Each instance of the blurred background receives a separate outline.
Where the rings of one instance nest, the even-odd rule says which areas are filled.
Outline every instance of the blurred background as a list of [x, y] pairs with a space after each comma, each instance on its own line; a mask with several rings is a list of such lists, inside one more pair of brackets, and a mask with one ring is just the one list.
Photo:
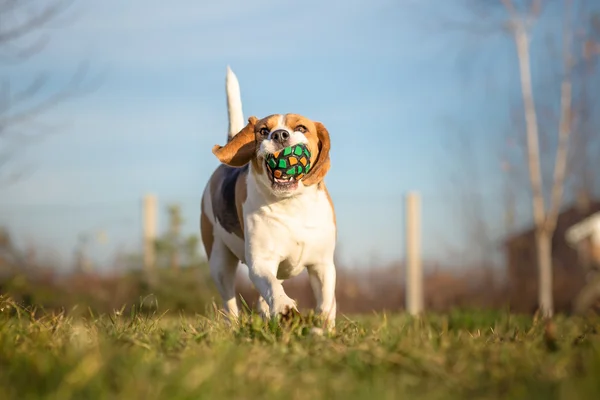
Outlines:
[[[225, 72], [229, 64], [240, 82], [245, 117], [292, 112], [323, 122], [332, 136], [332, 166], [326, 181], [336, 208], [338, 225], [338, 308], [342, 314], [405, 309], [406, 193], [414, 190], [420, 198], [420, 233], [425, 309], [443, 311], [456, 307], [509, 309], [530, 314], [538, 308], [539, 237], [551, 237], [550, 258], [555, 311], [568, 313], [600, 261], [600, 145], [598, 57], [600, 53], [600, 4], [594, 0], [500, 0], [240, 1], [161, 1], [0, 0], [0, 291], [26, 304], [49, 308], [104, 312], [130, 305], [151, 294], [160, 308], [202, 314], [216, 297], [199, 236], [200, 199], [205, 183], [218, 163], [210, 148], [226, 139]], [[304, 308], [315, 304], [304, 274], [284, 284]], [[249, 304], [256, 296], [241, 267], [238, 289]]]

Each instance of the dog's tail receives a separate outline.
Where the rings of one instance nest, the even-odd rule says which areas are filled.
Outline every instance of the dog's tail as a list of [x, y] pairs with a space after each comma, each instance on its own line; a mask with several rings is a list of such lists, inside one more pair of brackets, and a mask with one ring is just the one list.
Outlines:
[[226, 81], [226, 91], [228, 115], [229, 127], [227, 140], [229, 141], [240, 131], [244, 128], [244, 121], [239, 83], [237, 78], [229, 66], [227, 66]]

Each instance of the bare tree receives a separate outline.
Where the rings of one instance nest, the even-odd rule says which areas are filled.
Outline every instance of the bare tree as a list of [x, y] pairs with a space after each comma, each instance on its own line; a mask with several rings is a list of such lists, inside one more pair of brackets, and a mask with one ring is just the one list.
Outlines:
[[40, 116], [59, 104], [75, 96], [88, 92], [92, 87], [84, 87], [84, 81], [87, 74], [87, 63], [81, 63], [69, 81], [61, 89], [53, 91], [49, 90], [49, 79], [45, 74], [41, 73], [31, 78], [29, 83], [16, 88], [8, 73], [11, 68], [18, 67], [38, 54], [47, 46], [50, 40], [48, 30], [55, 23], [65, 23], [67, 11], [73, 0], [0, 0], [0, 68], [6, 72], [0, 81], [0, 169], [4, 170], [4, 180], [18, 177], [5, 172], [20, 147], [50, 131], [52, 127], [39, 120]]
[[[594, 64], [598, 26], [591, 14], [590, 1], [563, 0], [561, 10], [553, 10], [563, 17], [561, 49], [554, 59], [560, 62], [554, 64], [558, 69], [559, 96], [558, 119], [546, 113], [542, 118], [547, 124], [538, 123], [538, 114], [542, 109], [543, 101], [538, 101], [534, 96], [533, 75], [531, 67], [531, 27], [542, 11], [542, 6], [551, 4], [540, 0], [520, 2], [521, 7], [517, 7], [517, 1], [501, 0], [509, 15], [508, 29], [514, 41], [518, 60], [526, 138], [527, 160], [532, 198], [532, 205], [538, 261], [539, 285], [538, 301], [541, 313], [546, 316], [553, 316], [552, 239], [555, 231], [565, 192], [570, 187], [572, 196], [579, 197], [583, 191], [587, 197], [591, 194], [590, 163], [589, 149], [597, 144], [597, 137], [594, 133], [590, 116], [594, 103], [589, 88], [597, 71]], [[555, 141], [555, 155], [544, 154], [540, 140]], [[548, 181], [544, 181], [543, 166], [553, 169]], [[557, 124], [552, 128], [552, 121]]]
[[553, 315], [552, 250], [551, 243], [562, 201], [567, 161], [569, 138], [572, 126], [572, 81], [571, 73], [573, 60], [571, 47], [572, 43], [569, 13], [571, 6], [571, 0], [565, 0], [565, 25], [563, 43], [563, 58], [564, 68], [560, 94], [560, 118], [558, 130], [558, 140], [552, 186], [550, 204], [546, 206], [544, 194], [544, 184], [541, 169], [539, 137], [539, 126], [532, 79], [530, 40], [530, 26], [541, 10], [541, 0], [533, 1], [529, 12], [524, 13], [518, 11], [511, 0], [502, 0], [510, 16], [508, 27], [514, 39], [518, 59], [525, 120], [526, 124], [527, 156], [532, 196], [532, 205], [538, 262], [539, 283], [539, 307], [543, 315], [549, 317]]
[[[600, 46], [588, 37], [575, 35], [590, 18], [588, 2], [581, 0], [575, 5], [573, 0], [565, 0], [561, 3], [538, 0], [461, 0], [477, 19], [467, 22], [447, 22], [440, 24], [443, 29], [459, 29], [479, 38], [498, 32], [506, 32], [513, 43], [517, 59], [521, 100], [519, 105], [521, 117], [512, 122], [522, 122], [523, 129], [516, 128], [514, 133], [522, 133], [523, 141], [517, 140], [524, 150], [527, 184], [530, 190], [532, 215], [534, 223], [538, 273], [538, 303], [541, 313], [549, 318], [554, 312], [553, 291], [552, 242], [567, 185], [575, 175], [571, 158], [582, 159], [573, 146], [576, 138], [579, 148], [588, 146], [593, 138], [582, 134], [584, 109], [576, 101], [576, 95], [583, 99], [585, 85], [574, 86], [574, 77], [581, 77], [585, 56], [588, 60], [600, 52]], [[555, 73], [551, 80], [540, 86], [541, 76], [532, 70], [532, 58], [540, 52], [540, 45], [532, 52], [533, 29], [539, 21], [541, 14], [550, 6], [554, 7], [555, 15], [562, 15], [561, 39], [560, 50], [545, 69]], [[553, 86], [558, 82], [558, 111], [554, 113], [556, 98], [550, 100], [548, 87]], [[507, 206], [514, 202], [514, 196], [507, 191]], [[506, 163], [507, 169], [522, 168], [511, 163]], [[552, 154], [548, 154], [548, 148], [552, 148]], [[572, 23], [577, 17], [579, 24]]]
[[600, 188], [600, 179], [595, 171], [600, 163], [600, 136], [597, 129], [599, 122], [597, 108], [598, 104], [595, 96], [600, 90], [598, 76], [598, 65], [597, 61], [600, 54], [600, 14], [594, 14], [588, 28], [579, 30], [578, 39], [582, 43], [583, 51], [580, 72], [575, 78], [574, 84], [579, 88], [579, 97], [574, 103], [574, 108], [578, 111], [574, 117], [573, 146], [569, 159], [568, 169], [574, 171], [578, 179], [571, 183], [573, 189], [587, 202]]

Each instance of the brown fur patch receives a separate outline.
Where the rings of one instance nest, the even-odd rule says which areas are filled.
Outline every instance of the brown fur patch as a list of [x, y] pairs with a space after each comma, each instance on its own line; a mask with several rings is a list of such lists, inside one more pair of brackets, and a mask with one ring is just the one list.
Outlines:
[[[303, 183], [308, 186], [321, 182], [329, 171], [330, 167], [330, 158], [329, 153], [331, 145], [329, 133], [323, 124], [319, 122], [315, 122], [314, 124], [316, 131], [315, 135], [316, 137], [318, 151], [318, 155], [310, 171], [303, 180]], [[311, 135], [310, 140], [316, 140]]]
[[255, 127], [256, 118], [253, 116], [248, 119], [248, 124], [228, 142], [225, 146], [215, 145], [212, 150], [213, 154], [223, 163], [233, 167], [240, 167], [247, 164], [256, 154]]
[[596, 243], [592, 242], [591, 245], [591, 251], [592, 259], [593, 259], [595, 263], [600, 264], [600, 243]]
[[280, 114], [272, 114], [260, 120], [256, 123], [256, 128], [258, 133], [262, 128], [267, 128], [270, 130], [274, 129], [278, 124], [280, 116]]

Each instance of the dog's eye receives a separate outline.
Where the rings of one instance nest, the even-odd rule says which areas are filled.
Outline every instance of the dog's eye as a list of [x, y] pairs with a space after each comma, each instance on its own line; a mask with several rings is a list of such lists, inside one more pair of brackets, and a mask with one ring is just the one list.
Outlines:
[[261, 128], [260, 131], [259, 131], [262, 136], [268, 136], [269, 133], [269, 129], [265, 127], [263, 128]]
[[301, 125], [298, 125], [295, 129], [295, 131], [298, 131], [302, 133], [306, 133], [308, 130], [305, 126]]

